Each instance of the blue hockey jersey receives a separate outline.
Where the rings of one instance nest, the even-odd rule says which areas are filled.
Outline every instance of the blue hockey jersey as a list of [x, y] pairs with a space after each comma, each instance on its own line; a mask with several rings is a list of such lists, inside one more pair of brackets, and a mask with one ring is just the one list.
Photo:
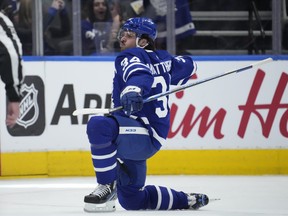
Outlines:
[[[147, 50], [140, 48], [132, 48], [122, 51], [117, 57], [115, 61], [115, 75], [113, 81], [113, 87], [112, 100], [114, 107], [121, 106], [120, 97], [121, 92], [125, 87], [130, 85], [137, 86], [142, 89], [142, 96], [145, 98], [159, 93], [168, 91], [171, 85], [180, 85], [186, 83], [196, 70], [196, 65], [190, 56], [173, 56], [166, 51], [162, 50], [155, 51]], [[142, 110], [130, 116], [143, 122], [146, 126], [153, 140], [153, 144], [159, 150], [168, 135], [170, 123], [170, 111], [168, 101], [169, 96], [165, 96], [153, 101], [145, 103]], [[114, 115], [125, 115], [123, 111], [115, 112]]]

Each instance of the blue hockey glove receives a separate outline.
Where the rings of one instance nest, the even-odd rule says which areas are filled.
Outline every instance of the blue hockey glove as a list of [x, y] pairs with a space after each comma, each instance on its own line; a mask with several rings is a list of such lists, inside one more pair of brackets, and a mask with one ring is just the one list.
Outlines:
[[132, 114], [139, 111], [143, 108], [143, 99], [141, 94], [141, 90], [139, 87], [135, 86], [128, 86], [121, 92], [120, 96], [121, 104], [126, 115], [130, 116]]

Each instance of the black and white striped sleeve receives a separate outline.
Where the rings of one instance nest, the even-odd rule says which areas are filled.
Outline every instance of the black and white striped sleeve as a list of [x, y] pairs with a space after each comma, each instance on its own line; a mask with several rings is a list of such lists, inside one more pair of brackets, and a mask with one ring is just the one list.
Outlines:
[[20, 101], [21, 95], [20, 90], [23, 80], [22, 57], [22, 45], [18, 37], [13, 24], [7, 16], [0, 12], [0, 73], [2, 81], [5, 83], [6, 94], [10, 102], [11, 101]]

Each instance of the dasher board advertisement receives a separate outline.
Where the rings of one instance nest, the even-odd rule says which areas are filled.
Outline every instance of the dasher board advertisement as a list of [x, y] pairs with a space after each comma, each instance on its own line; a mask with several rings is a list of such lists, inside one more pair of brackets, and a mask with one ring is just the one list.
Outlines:
[[[273, 62], [245, 72], [229, 76], [196, 86], [174, 94], [170, 95], [171, 125], [166, 145], [162, 149], [271, 149], [288, 147], [288, 60]], [[75, 109], [87, 107], [98, 108], [109, 108], [111, 104], [111, 96], [114, 71], [114, 61], [57, 61], [24, 61], [26, 75], [22, 91], [23, 97], [21, 104], [21, 113], [16, 127], [10, 129], [5, 126], [6, 109], [4, 84], [1, 82], [0, 96], [2, 101], [0, 107], [1, 152], [53, 151], [80, 150], [89, 151], [89, 145], [86, 133], [86, 126], [89, 116], [73, 116], [72, 114]], [[201, 79], [253, 63], [254, 60], [220, 61], [197, 61], [198, 72], [188, 82], [194, 82]]]

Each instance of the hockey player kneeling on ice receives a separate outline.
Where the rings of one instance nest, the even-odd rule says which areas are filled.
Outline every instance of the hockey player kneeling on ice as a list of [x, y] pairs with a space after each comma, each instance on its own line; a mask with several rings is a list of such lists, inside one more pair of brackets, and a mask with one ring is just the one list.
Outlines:
[[158, 152], [167, 137], [169, 128], [169, 117], [168, 96], [143, 104], [143, 98], [169, 90], [170, 85], [181, 85], [187, 82], [196, 70], [195, 62], [188, 56], [174, 56], [163, 50], [156, 50], [154, 44], [157, 33], [155, 24], [149, 18], [137, 17], [126, 21], [118, 34], [121, 50], [115, 61], [115, 75], [113, 81], [112, 101], [115, 107], [123, 106], [123, 109], [106, 116], [92, 116], [87, 125], [87, 133], [91, 149], [92, 159], [98, 185], [95, 190], [84, 198], [85, 205], [84, 210], [88, 212], [115, 211], [115, 201], [118, 197], [119, 202], [124, 209], [131, 210], [143, 210], [147, 209], [156, 210], [191, 209], [195, 210], [208, 204], [209, 200], [207, 195], [202, 194], [178, 191], [163, 186], [145, 185], [146, 177], [146, 160]]

